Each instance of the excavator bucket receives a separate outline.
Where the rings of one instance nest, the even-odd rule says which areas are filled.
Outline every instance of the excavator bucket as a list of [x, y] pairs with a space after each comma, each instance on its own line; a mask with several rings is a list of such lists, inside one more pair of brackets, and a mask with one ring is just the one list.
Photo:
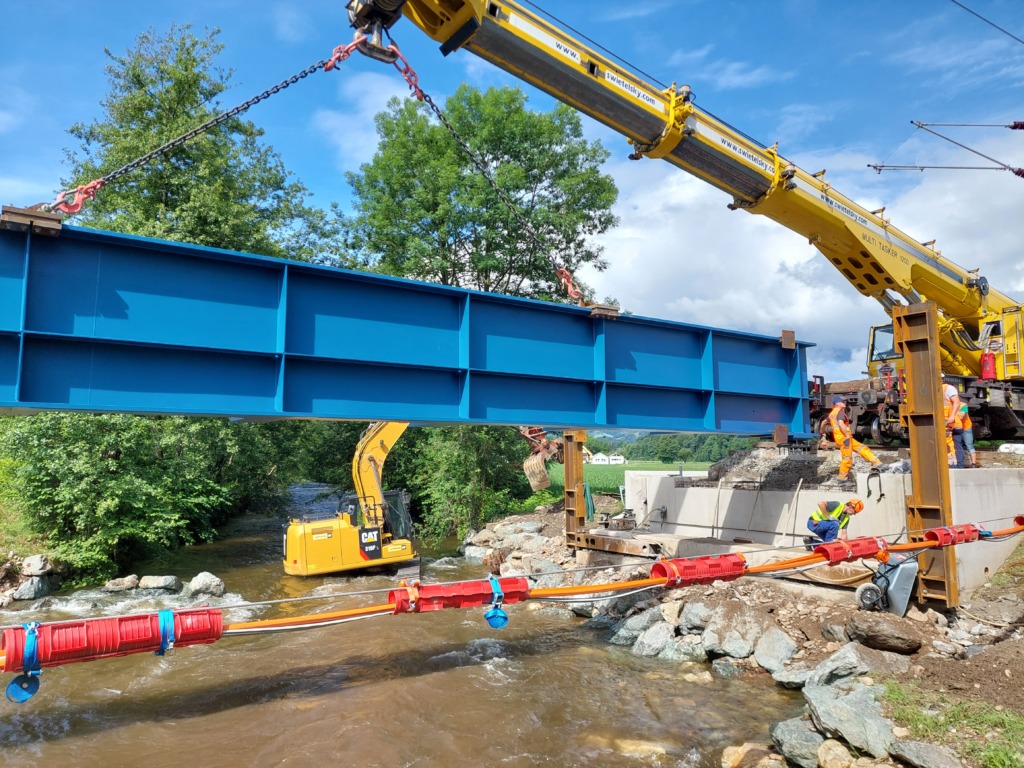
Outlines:
[[534, 492], [550, 487], [551, 481], [546, 466], [545, 458], [541, 453], [536, 453], [527, 458], [524, 462], [523, 467], [532, 489]]

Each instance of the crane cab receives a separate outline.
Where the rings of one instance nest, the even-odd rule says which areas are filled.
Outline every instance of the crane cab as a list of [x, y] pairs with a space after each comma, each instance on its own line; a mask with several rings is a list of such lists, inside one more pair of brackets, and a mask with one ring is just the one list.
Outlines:
[[384, 492], [384, 508], [377, 517], [382, 521], [380, 525], [363, 524], [356, 495], [352, 493], [343, 496], [336, 513], [317, 513], [301, 514], [290, 519], [283, 534], [283, 564], [285, 573], [298, 576], [318, 575], [372, 568], [386, 568], [413, 560], [417, 556], [412, 540], [412, 521], [409, 512], [410, 494], [405, 490]]

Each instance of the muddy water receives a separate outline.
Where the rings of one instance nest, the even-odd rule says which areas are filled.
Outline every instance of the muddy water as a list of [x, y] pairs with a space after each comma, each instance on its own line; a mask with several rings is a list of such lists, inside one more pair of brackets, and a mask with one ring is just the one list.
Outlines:
[[[5, 768], [20, 766], [360, 766], [664, 766], [696, 768], [719, 766], [722, 747], [767, 737], [767, 722], [796, 715], [802, 700], [762, 678], [697, 683], [684, 681], [678, 664], [633, 657], [627, 650], [604, 644], [604, 635], [558, 613], [528, 603], [507, 607], [511, 622], [503, 631], [489, 628], [478, 609], [370, 619], [318, 630], [224, 638], [214, 645], [180, 648], [162, 657], [146, 654], [45, 669], [37, 696], [19, 706], [0, 698], [0, 757]], [[387, 602], [381, 594], [251, 608], [241, 602], [390, 588], [395, 580], [389, 576], [301, 579], [280, 572], [280, 521], [252, 518], [238, 521], [226, 541], [188, 549], [168, 561], [138, 569], [140, 573], [172, 573], [186, 579], [205, 569], [223, 577], [230, 594], [209, 604], [224, 606], [228, 623]], [[0, 612], [0, 624], [133, 612], [180, 605], [155, 596], [125, 601], [90, 590], [57, 600], [45, 611]], [[428, 564], [424, 578], [442, 581], [481, 577], [481, 568], [443, 557]]]

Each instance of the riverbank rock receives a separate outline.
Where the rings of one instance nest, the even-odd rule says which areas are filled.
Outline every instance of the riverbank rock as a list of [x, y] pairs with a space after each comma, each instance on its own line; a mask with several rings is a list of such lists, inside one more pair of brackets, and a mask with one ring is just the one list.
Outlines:
[[138, 575], [132, 574], [127, 576], [111, 580], [105, 583], [101, 589], [105, 592], [109, 592], [114, 593], [127, 591], [137, 589], [140, 581]]
[[[586, 626], [605, 634], [607, 642], [630, 647], [634, 654], [679, 663], [679, 675], [696, 683], [718, 676], [769, 674], [778, 685], [803, 692], [806, 715], [771, 726], [771, 741], [756, 758], [810, 768], [839, 768], [929, 766], [948, 768], [961, 764], [948, 750], [930, 745], [920, 749], [883, 716], [879, 679], [905, 679], [934, 692], [952, 691], [969, 699], [1024, 710], [1024, 693], [1016, 681], [1024, 662], [1024, 643], [1019, 625], [1024, 624], [1024, 586], [1018, 594], [1000, 589], [961, 610], [911, 606], [906, 618], [860, 610], [851, 590], [746, 576], [734, 581], [687, 587], [585, 595], [571, 607], [574, 614], [588, 619]], [[525, 520], [507, 519], [475, 534], [467, 544], [481, 548], [480, 558], [500, 568], [501, 576], [527, 576], [532, 586], [595, 585], [647, 578], [651, 560], [566, 548], [560, 515], [527, 515]], [[761, 765], [730, 751], [736, 765]]]
[[179, 592], [182, 588], [182, 582], [177, 576], [143, 576], [139, 581], [138, 588], [143, 590], [150, 589], [161, 590], [169, 592]]
[[204, 595], [208, 595], [218, 597], [223, 596], [225, 592], [225, 586], [224, 582], [213, 574], [208, 572], [201, 572], [190, 581], [184, 588], [182, 592], [182, 597], [195, 597]]

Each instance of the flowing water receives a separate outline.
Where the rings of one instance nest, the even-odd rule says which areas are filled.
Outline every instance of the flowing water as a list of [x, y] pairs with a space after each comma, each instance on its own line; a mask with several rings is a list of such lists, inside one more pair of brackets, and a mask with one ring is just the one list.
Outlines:
[[[179, 648], [160, 658], [148, 653], [45, 669], [37, 696], [19, 706], [0, 698], [0, 756], [3, 766], [148, 766], [359, 766], [640, 766], [718, 768], [723, 747], [751, 740], [767, 741], [767, 723], [798, 714], [803, 698], [776, 687], [768, 676], [687, 683], [678, 663], [634, 657], [627, 649], [605, 645], [606, 632], [585, 628], [582, 621], [530, 602], [507, 607], [510, 624], [500, 631], [488, 627], [481, 608], [381, 617], [321, 629], [223, 638], [213, 645]], [[327, 601], [248, 606], [246, 602], [391, 588], [396, 582], [390, 575], [306, 578], [284, 576], [281, 567], [281, 521], [252, 517], [236, 520], [224, 541], [181, 550], [171, 559], [139, 568], [139, 573], [178, 575], [185, 581], [204, 569], [224, 579], [229, 593], [208, 603], [226, 609], [225, 623], [386, 603], [386, 594], [361, 595]], [[46, 600], [47, 608], [0, 612], [0, 625], [139, 612], [182, 605], [181, 598], [112, 596], [90, 589]], [[446, 581], [484, 577], [482, 568], [444, 557], [426, 563], [423, 580]]]

